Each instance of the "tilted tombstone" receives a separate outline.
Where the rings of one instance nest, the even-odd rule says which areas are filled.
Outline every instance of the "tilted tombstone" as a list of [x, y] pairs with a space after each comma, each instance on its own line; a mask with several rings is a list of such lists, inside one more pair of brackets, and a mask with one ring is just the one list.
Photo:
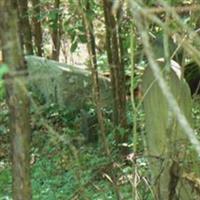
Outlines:
[[[186, 147], [188, 144], [188, 140], [170, 107], [152, 71], [151, 67], [148, 66], [145, 71], [143, 76], [142, 83], [143, 100], [145, 115], [146, 130], [147, 132], [146, 138], [148, 146], [148, 155], [149, 161], [152, 171], [152, 180], [155, 185], [156, 194], [158, 194], [158, 199], [174, 199], [179, 190], [182, 200], [190, 199], [178, 181], [181, 168], [179, 164], [185, 159], [186, 151]], [[164, 59], [158, 59], [157, 63], [162, 71], [163, 76], [170, 90], [177, 102], [182, 112], [190, 123], [192, 122], [191, 115], [191, 94], [188, 85], [181, 75], [181, 67], [175, 61], [171, 61], [170, 66], [170, 70], [165, 70], [166, 68], [164, 63]]]

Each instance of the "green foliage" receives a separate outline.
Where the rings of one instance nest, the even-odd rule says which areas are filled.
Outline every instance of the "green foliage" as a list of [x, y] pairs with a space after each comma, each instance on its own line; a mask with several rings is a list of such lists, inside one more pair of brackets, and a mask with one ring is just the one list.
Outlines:
[[4, 101], [0, 100], [0, 106], [1, 110], [0, 115], [0, 122], [1, 126], [0, 127], [0, 137], [2, 137], [6, 135], [8, 131], [8, 110], [6, 105]]
[[193, 103], [192, 115], [193, 119], [195, 132], [197, 133], [198, 137], [200, 137], [200, 97], [198, 96], [194, 98]]
[[58, 29], [57, 22], [55, 21], [59, 18], [57, 17], [60, 17], [61, 13], [61, 11], [57, 9], [52, 9], [54, 10], [50, 10], [48, 15], [49, 25], [52, 30], [54, 30]]
[[[116, 146], [112, 144], [112, 138], [109, 141], [110, 146], [113, 146], [112, 153], [109, 157], [102, 154], [102, 149], [97, 146], [86, 145], [82, 143], [77, 147], [65, 140], [59, 140], [58, 137], [65, 138], [66, 133], [71, 136], [67, 138], [73, 137], [78, 134], [76, 130], [76, 122], [75, 118], [77, 115], [77, 111], [64, 110], [58, 109], [60, 108], [53, 104], [52, 105], [44, 107], [44, 109], [39, 111], [44, 115], [39, 117], [36, 111], [32, 112], [32, 124], [34, 128], [32, 136], [32, 147], [31, 154], [35, 161], [31, 166], [32, 170], [32, 178], [33, 200], [40, 200], [51, 199], [70, 200], [76, 197], [78, 199], [87, 199], [102, 200], [106, 199], [117, 200], [115, 188], [109, 179], [114, 176], [119, 183], [119, 190], [120, 194], [123, 199], [133, 199], [133, 185], [127, 180], [134, 181], [131, 179], [134, 170], [133, 166], [137, 166], [137, 172], [139, 180], [137, 191], [141, 199], [153, 200], [152, 194], [150, 190], [151, 186], [149, 182], [149, 168], [147, 158], [142, 154], [143, 150], [143, 136], [142, 129], [144, 129], [143, 112], [139, 113], [137, 120], [139, 136], [138, 141], [138, 150], [139, 154], [134, 154], [133, 161], [132, 162], [130, 157], [126, 162], [124, 157], [121, 156], [117, 150]], [[0, 199], [11, 199], [11, 172], [9, 167], [6, 164], [2, 170], [0, 166]], [[197, 133], [199, 129], [199, 117], [200, 107], [199, 100], [195, 100], [193, 108], [193, 116], [195, 123]], [[52, 124], [52, 127], [59, 133], [57, 138], [50, 132], [44, 128], [44, 123], [43, 119], [48, 119], [45, 123]], [[4, 109], [4, 116], [2, 113], [1, 123], [6, 124], [8, 113], [7, 109]], [[115, 135], [110, 132], [108, 138]], [[131, 121], [131, 113], [128, 112]], [[188, 168], [191, 164], [189, 161]], [[86, 109], [90, 112], [89, 108]], [[196, 170], [198, 173], [198, 168]]]
[[99, 54], [97, 61], [97, 63], [99, 70], [105, 72], [103, 71], [108, 71], [108, 64], [107, 57], [105, 53], [104, 53], [100, 55]]
[[4, 98], [5, 100], [5, 87], [4, 83], [3, 76], [9, 72], [9, 69], [7, 65], [5, 64], [1, 64], [0, 67], [0, 100], [1, 102]]
[[1, 102], [4, 98], [5, 100], [5, 88], [4, 81], [2, 80], [0, 80], [0, 100]]
[[81, 19], [76, 19], [78, 20], [74, 21], [74, 17], [73, 19], [70, 15], [69, 18], [67, 18], [64, 22], [64, 29], [68, 35], [69, 38], [70, 36], [71, 42], [71, 46], [70, 51], [73, 52], [77, 49], [78, 43], [86, 43], [87, 40], [84, 32], [84, 27]]
[[[9, 168], [4, 168], [6, 169], [1, 170], [1, 166], [0, 167], [0, 200], [9, 199], [10, 199], [11, 195], [11, 172]], [[1, 162], [1, 165], [2, 165], [3, 162]]]
[[33, 199], [37, 200], [42, 199], [65, 199], [72, 193], [72, 189], [75, 189], [77, 185], [77, 182], [75, 178], [75, 172], [73, 170], [69, 173], [65, 171], [58, 171], [57, 159], [56, 157], [50, 160], [47, 158], [42, 159], [38, 161], [35, 165], [33, 169], [33, 177], [32, 181], [33, 193]]
[[0, 81], [7, 72], [8, 74], [9, 69], [7, 65], [6, 64], [2, 64], [1, 66], [0, 64]]

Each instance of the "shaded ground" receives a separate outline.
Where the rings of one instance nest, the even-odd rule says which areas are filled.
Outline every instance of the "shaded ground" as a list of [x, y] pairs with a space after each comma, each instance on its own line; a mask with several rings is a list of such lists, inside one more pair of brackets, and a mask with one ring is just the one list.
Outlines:
[[[103, 154], [98, 143], [89, 144], [85, 142], [85, 138], [80, 133], [79, 123], [76, 117], [76, 113], [72, 113], [65, 110], [60, 110], [57, 106], [53, 105], [38, 107], [39, 113], [32, 108], [31, 114], [32, 118], [31, 124], [33, 132], [32, 137], [31, 162], [32, 172], [33, 200], [57, 199], [64, 200], [74, 200], [89, 199], [98, 200], [111, 199], [116, 200], [116, 194], [120, 194], [125, 199], [132, 199], [133, 167], [133, 161], [138, 167], [137, 173], [138, 179], [138, 190], [139, 194], [142, 199], [153, 199], [149, 187], [147, 187], [149, 174], [148, 165], [145, 157], [143, 156], [142, 151], [136, 155], [135, 159], [131, 152], [128, 159], [119, 155], [112, 141], [112, 132], [108, 137], [110, 146], [112, 147], [112, 153], [110, 159]], [[10, 199], [11, 189], [11, 181], [9, 157], [8, 128], [8, 111], [5, 102], [1, 102], [0, 105], [0, 167], [0, 200], [6, 199]], [[200, 133], [200, 102], [198, 98], [194, 103], [193, 110], [194, 124], [196, 133]]]

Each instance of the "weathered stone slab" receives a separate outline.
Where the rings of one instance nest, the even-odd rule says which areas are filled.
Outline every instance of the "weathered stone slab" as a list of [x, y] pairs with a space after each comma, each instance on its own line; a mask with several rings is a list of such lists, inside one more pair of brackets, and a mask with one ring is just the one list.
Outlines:
[[[46, 103], [56, 103], [63, 107], [75, 108], [77, 109], [81, 108], [92, 100], [92, 80], [90, 71], [77, 66], [72, 66], [43, 58], [35, 56], [27, 56], [26, 58], [30, 79], [30, 83], [32, 90], [37, 92], [44, 97]], [[102, 106], [110, 106], [111, 93], [110, 86], [110, 80], [102, 76], [99, 76], [101, 93], [102, 99], [101, 97]]]

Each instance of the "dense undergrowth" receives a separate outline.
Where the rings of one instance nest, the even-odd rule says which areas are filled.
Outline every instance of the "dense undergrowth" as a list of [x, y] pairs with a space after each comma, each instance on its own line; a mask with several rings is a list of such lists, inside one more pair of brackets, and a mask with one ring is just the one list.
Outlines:
[[[107, 138], [111, 149], [111, 153], [108, 157], [103, 153], [101, 145], [97, 142], [88, 142], [83, 134], [80, 133], [80, 128], [79, 117], [76, 111], [72, 112], [67, 110], [60, 109], [55, 105], [51, 105], [38, 107], [37, 112], [33, 106], [31, 112], [32, 140], [31, 157], [32, 179], [32, 191], [34, 200], [82, 200], [86, 199], [99, 200], [110, 199], [115, 200], [119, 198], [124, 199], [133, 199], [134, 191], [136, 191], [140, 198], [144, 200], [149, 200], [154, 199], [149, 181], [150, 173], [147, 160], [144, 153], [143, 139], [142, 134], [138, 134], [138, 152], [133, 152], [131, 144], [132, 138], [132, 132], [130, 127], [129, 133], [130, 137], [130, 144], [128, 156], [120, 155], [118, 148], [113, 142], [111, 129]], [[9, 156], [10, 150], [8, 132], [8, 110], [4, 100], [1, 100], [1, 105], [0, 120], [0, 200], [4, 200], [11, 199], [11, 174]], [[196, 133], [200, 133], [200, 102], [197, 98], [193, 104], [193, 110], [194, 126]], [[144, 125], [140, 115], [138, 115], [138, 131], [143, 131]], [[86, 112], [91, 112], [88, 108]]]

